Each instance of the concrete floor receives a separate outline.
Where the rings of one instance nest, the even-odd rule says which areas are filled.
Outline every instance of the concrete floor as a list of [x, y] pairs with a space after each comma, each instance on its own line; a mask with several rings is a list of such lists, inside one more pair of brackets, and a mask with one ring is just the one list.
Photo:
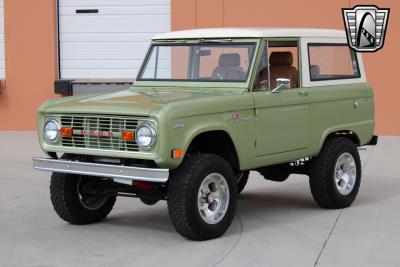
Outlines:
[[364, 173], [359, 195], [352, 207], [342, 210], [325, 210], [318, 207], [313, 201], [306, 176], [292, 175], [285, 183], [276, 183], [264, 180], [258, 173], [252, 172], [250, 181], [239, 200], [237, 215], [231, 227], [225, 235], [215, 240], [203, 242], [188, 241], [176, 233], [169, 219], [165, 202], [160, 202], [154, 206], [146, 206], [137, 200], [120, 198], [107, 220], [101, 223], [85, 226], [76, 226], [65, 223], [53, 212], [49, 197], [49, 174], [32, 170], [31, 157], [43, 155], [37, 144], [35, 133], [29, 132], [2, 132], [0, 136], [0, 266], [202, 266], [342, 266], [400, 266], [400, 212], [400, 176], [398, 170], [400, 163], [400, 137], [384, 137], [379, 140], [379, 145], [360, 152], [363, 160]]

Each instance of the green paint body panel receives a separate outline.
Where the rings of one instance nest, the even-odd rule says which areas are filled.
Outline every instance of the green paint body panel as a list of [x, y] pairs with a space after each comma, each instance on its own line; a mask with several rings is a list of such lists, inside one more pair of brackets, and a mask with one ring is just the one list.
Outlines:
[[[159, 167], [173, 169], [179, 166], [182, 159], [171, 159], [171, 150], [181, 148], [187, 150], [192, 140], [201, 133], [218, 130], [226, 132], [232, 140], [239, 158], [240, 170], [251, 169], [318, 155], [324, 141], [329, 134], [339, 131], [351, 131], [360, 139], [360, 145], [366, 144], [372, 137], [375, 123], [374, 118], [374, 104], [372, 87], [365, 83], [289, 89], [276, 93], [267, 91], [252, 92], [250, 89], [254, 80], [256, 62], [260, 57], [262, 42], [258, 38], [250, 40], [257, 42], [258, 51], [254, 59], [248, 81], [240, 83], [202, 82], [150, 82], [138, 81], [128, 92], [103, 95], [90, 95], [62, 98], [45, 102], [38, 111], [37, 124], [39, 141], [44, 152], [54, 152], [154, 160]], [[46, 144], [43, 137], [44, 119], [49, 116], [56, 117], [61, 114], [72, 114], [122, 115], [140, 117], [148, 117], [157, 123], [157, 142], [152, 150], [136, 152], [93, 150], [62, 147], [55, 144]], [[357, 101], [359, 107], [354, 106]], [[308, 90], [308, 95], [303, 94]]]

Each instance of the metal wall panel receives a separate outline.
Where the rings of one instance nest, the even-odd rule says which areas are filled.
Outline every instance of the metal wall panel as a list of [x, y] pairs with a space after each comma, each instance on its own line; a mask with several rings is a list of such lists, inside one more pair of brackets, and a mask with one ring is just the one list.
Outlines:
[[[170, 0], [116, 0], [112, 1], [104, 0], [59, 0], [59, 30], [60, 78], [65, 79], [94, 78], [135, 78], [139, 67], [149, 45], [151, 36], [158, 33], [170, 31]], [[93, 12], [91, 13], [78, 13], [80, 12]]]

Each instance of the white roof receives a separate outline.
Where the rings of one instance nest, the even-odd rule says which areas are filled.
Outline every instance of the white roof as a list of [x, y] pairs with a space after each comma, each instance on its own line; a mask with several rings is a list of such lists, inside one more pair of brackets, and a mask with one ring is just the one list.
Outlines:
[[248, 38], [271, 37], [323, 37], [344, 38], [346, 37], [345, 32], [341, 30], [329, 29], [296, 28], [205, 28], [203, 29], [198, 29], [177, 31], [160, 34], [153, 36], [152, 40], [169, 39], [212, 38]]

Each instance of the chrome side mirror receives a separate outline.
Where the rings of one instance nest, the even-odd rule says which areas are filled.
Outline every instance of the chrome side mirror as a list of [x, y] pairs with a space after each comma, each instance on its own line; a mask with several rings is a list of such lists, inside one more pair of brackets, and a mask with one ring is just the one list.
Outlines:
[[290, 89], [290, 79], [284, 78], [277, 78], [276, 81], [276, 87], [270, 91], [273, 93], [277, 93], [281, 91], [279, 90], [286, 89]]

